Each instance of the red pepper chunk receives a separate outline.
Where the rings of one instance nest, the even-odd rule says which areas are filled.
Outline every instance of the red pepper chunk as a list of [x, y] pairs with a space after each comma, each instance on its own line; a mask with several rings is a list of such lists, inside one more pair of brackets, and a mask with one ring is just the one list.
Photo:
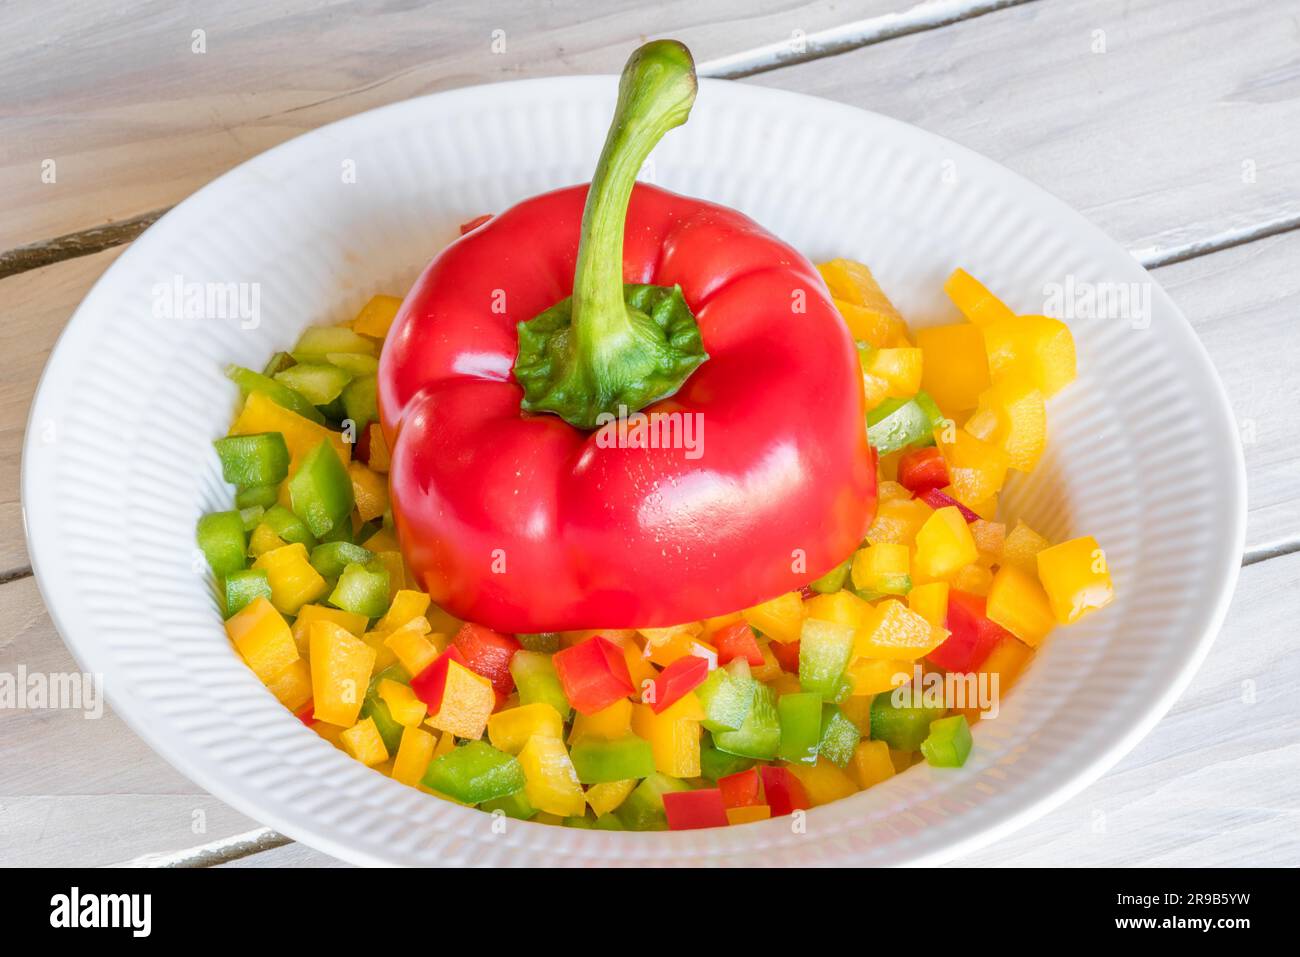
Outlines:
[[928, 661], [947, 671], [962, 673], [973, 671], [983, 663], [999, 640], [1011, 633], [986, 617], [986, 598], [957, 590], [950, 590], [945, 624], [951, 635], [926, 657]]
[[761, 777], [765, 801], [770, 807], [773, 816], [782, 816], [791, 814], [796, 810], [808, 809], [812, 805], [803, 786], [796, 776], [785, 767], [769, 766], [761, 766], [757, 769]]
[[465, 657], [458, 648], [452, 645], [410, 681], [410, 687], [419, 699], [426, 703], [429, 714], [435, 714], [440, 710], [445, 689], [450, 661], [454, 661], [464, 666], [468, 667]]
[[724, 665], [736, 658], [744, 658], [752, 668], [762, 666], [764, 660], [752, 629], [746, 622], [739, 622], [720, 630], [711, 639], [718, 650], [718, 665]]
[[586, 715], [593, 714], [632, 694], [635, 690], [622, 649], [602, 636], [597, 635], [553, 654], [552, 661], [566, 696], [576, 711]]
[[709, 663], [707, 659], [693, 655], [687, 655], [670, 663], [652, 682], [653, 698], [649, 703], [655, 714], [660, 713], [704, 682], [709, 672]]
[[898, 482], [913, 493], [921, 493], [931, 489], [937, 489], [947, 486], [950, 482], [946, 465], [941, 452], [937, 447], [931, 446], [911, 450], [902, 455], [898, 464]]
[[770, 642], [769, 647], [781, 668], [787, 672], [797, 674], [799, 670], [800, 641], [786, 643], [774, 640]]
[[469, 668], [490, 681], [499, 699], [506, 697], [514, 690], [514, 682], [509, 667], [511, 659], [521, 646], [514, 637], [496, 632], [483, 626], [465, 622], [453, 638], [452, 646], [459, 650]]
[[957, 508], [967, 523], [972, 523], [979, 519], [979, 515], [957, 500], [935, 488], [930, 488], [919, 493], [914, 496], [923, 501], [933, 509], [938, 510], [945, 507], [952, 506]]
[[762, 801], [760, 797], [760, 778], [756, 768], [721, 777], [717, 782], [725, 808], [761, 805]]
[[295, 712], [295, 716], [305, 725], [309, 727], [315, 724], [317, 719], [314, 716], [314, 700], [309, 700], [299, 711]]
[[462, 236], [467, 234], [487, 222], [492, 218], [492, 214], [483, 214], [468, 221], [460, 225], [459, 230]]
[[670, 830], [685, 830], [727, 826], [729, 822], [726, 815], [722, 794], [719, 789], [700, 789], [691, 791], [667, 792], [662, 796]]

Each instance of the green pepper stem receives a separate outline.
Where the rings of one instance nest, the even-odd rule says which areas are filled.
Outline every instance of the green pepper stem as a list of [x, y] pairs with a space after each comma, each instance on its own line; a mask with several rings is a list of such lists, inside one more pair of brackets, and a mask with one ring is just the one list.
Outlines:
[[686, 122], [696, 96], [697, 84], [691, 53], [679, 41], [661, 40], [644, 44], [630, 58], [622, 73], [615, 113], [586, 198], [572, 296], [572, 328], [577, 356], [599, 380], [625, 349], [636, 347], [635, 321], [624, 300], [623, 271], [624, 224], [631, 194], [640, 168], [665, 132]]

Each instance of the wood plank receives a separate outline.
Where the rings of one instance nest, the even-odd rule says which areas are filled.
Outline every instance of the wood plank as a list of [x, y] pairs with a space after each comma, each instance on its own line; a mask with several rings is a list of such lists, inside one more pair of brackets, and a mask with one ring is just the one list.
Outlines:
[[[705, 72], [715, 59], [720, 69], [751, 69], [777, 57], [784, 46], [803, 50], [806, 38], [848, 23], [869, 38], [878, 20], [922, 26], [993, 5], [985, 0], [854, 0], [754, 0], [725, 10], [693, 0], [578, 2], [483, 4], [474, 0], [388, 5], [361, 14], [341, 0], [294, 0], [272, 4], [249, 0], [224, 4], [219, 18], [187, 4], [147, 0], [124, 15], [118, 6], [25, 3], [6, 8], [6, 29], [0, 36], [0, 82], [8, 107], [0, 123], [0, 187], [8, 212], [0, 226], [0, 251], [116, 221], [174, 204], [222, 172], [280, 142], [341, 117], [402, 99], [466, 85], [538, 76], [619, 71], [631, 48], [651, 36], [674, 36], [688, 42]], [[192, 30], [205, 30], [206, 53], [193, 53]], [[55, 183], [44, 182], [44, 162], [54, 160]]]
[[950, 138], [1004, 164], [1064, 199], [1148, 263], [1168, 261], [1208, 242], [1225, 243], [1280, 224], [1300, 224], [1300, 87], [1294, 31], [1284, 28], [1286, 4], [1253, 0], [1093, 0], [1087, 4], [1054, 0], [1015, 7], [958, 24], [763, 74], [748, 82], [813, 94], [884, 113]]

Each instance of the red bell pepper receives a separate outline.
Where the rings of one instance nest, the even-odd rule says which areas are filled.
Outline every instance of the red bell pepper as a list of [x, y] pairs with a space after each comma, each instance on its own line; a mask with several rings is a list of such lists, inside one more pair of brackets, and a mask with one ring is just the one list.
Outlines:
[[674, 661], [664, 668], [652, 682], [653, 698], [649, 703], [654, 713], [660, 713], [704, 682], [710, 672], [708, 659], [692, 655], [686, 655]]
[[464, 623], [453, 638], [452, 645], [462, 654], [465, 664], [472, 670], [491, 681], [499, 699], [506, 697], [514, 690], [514, 681], [509, 668], [510, 662], [514, 655], [522, 646], [514, 637], [501, 634], [483, 626], [471, 623]]
[[762, 803], [760, 796], [760, 779], [756, 767], [720, 778], [717, 782], [725, 807], [730, 808], [745, 806], [755, 806]]
[[[377, 382], [382, 425], [391, 454], [391, 505], [405, 556], [421, 586], [450, 613], [508, 633], [670, 625], [730, 612], [795, 589], [835, 565], [861, 541], [875, 514], [876, 478], [864, 429], [865, 409], [857, 351], [816, 270], [806, 258], [734, 210], [635, 183], [636, 173], [661, 135], [685, 121], [697, 91], [693, 65], [683, 45], [657, 40], [636, 51], [623, 74], [615, 117], [591, 185], [562, 189], [521, 202], [464, 235], [433, 259], [402, 304], [384, 348]], [[668, 414], [634, 430], [629, 413]]]
[[934, 446], [913, 449], [903, 454], [898, 463], [898, 482], [911, 492], [918, 493], [947, 486], [950, 482], [945, 461], [939, 449]]
[[449, 647], [422, 671], [411, 679], [410, 686], [418, 698], [426, 703], [429, 714], [436, 714], [441, 707], [448, 673], [449, 664], [452, 660], [467, 667], [469, 666], [460, 650], [453, 645]]
[[619, 699], [630, 696], [635, 690], [622, 649], [602, 636], [594, 636], [552, 655], [552, 662], [565, 694], [572, 706], [581, 714], [593, 714], [609, 706]]
[[315, 724], [317, 719], [314, 716], [314, 700], [309, 700], [295, 715], [303, 724], [309, 727]]
[[800, 641], [785, 643], [774, 640], [770, 642], [769, 647], [781, 668], [787, 672], [797, 674], [799, 670]]
[[762, 781], [765, 803], [770, 806], [772, 816], [788, 815], [797, 810], [811, 808], [811, 803], [801, 781], [785, 767], [779, 766], [760, 765], [757, 769]]
[[1010, 633], [985, 616], [986, 599], [981, 596], [951, 589], [949, 593], [945, 626], [951, 634], [947, 639], [926, 656], [928, 661], [947, 671], [962, 673], [972, 671], [982, 664], [999, 640]]
[[669, 830], [684, 830], [727, 826], [729, 822], [727, 818], [721, 792], [717, 789], [698, 789], [664, 793], [663, 798]]
[[913, 496], [922, 500], [933, 509], [938, 510], [945, 507], [952, 506], [956, 507], [968, 524], [979, 519], [979, 515], [954, 498], [936, 488], [929, 488]]
[[763, 665], [763, 658], [752, 628], [744, 621], [723, 628], [710, 638], [718, 651], [718, 665], [724, 665], [736, 658], [744, 658], [752, 668]]

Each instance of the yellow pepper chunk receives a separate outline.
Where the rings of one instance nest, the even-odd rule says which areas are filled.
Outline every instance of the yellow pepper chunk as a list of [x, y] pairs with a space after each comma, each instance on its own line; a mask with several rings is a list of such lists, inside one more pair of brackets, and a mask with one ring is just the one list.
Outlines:
[[1012, 565], [1000, 568], [994, 577], [987, 595], [986, 616], [1032, 647], [1037, 647], [1057, 623], [1047, 595], [1037, 580]]
[[397, 753], [391, 773], [393, 779], [409, 786], [418, 786], [433, 756], [437, 741], [434, 735], [415, 727], [407, 726], [403, 730]]
[[368, 621], [363, 615], [319, 604], [309, 604], [300, 608], [293, 626], [294, 639], [301, 651], [306, 651], [310, 635], [311, 626], [318, 621], [332, 621], [356, 637], [363, 637]]
[[703, 620], [700, 636], [706, 640], [713, 634], [743, 620], [743, 617], [739, 611], [719, 616]]
[[228, 636], [253, 672], [264, 684], [268, 684], [300, 656], [288, 624], [277, 610], [266, 598], [259, 596], [224, 623]]
[[[454, 749], [456, 740], [455, 734], [450, 733], [441, 733], [438, 739], [433, 756], [435, 759], [449, 753]], [[426, 726], [431, 726], [428, 719], [426, 719]]]
[[394, 597], [387, 612], [376, 624], [374, 630], [381, 633], [389, 633], [406, 624], [413, 619], [425, 617], [430, 605], [430, 596], [422, 591], [402, 589], [398, 591]]
[[728, 824], [732, 826], [770, 819], [771, 815], [770, 805], [746, 805], [743, 806], [725, 809]]
[[339, 737], [342, 748], [354, 758], [369, 767], [383, 763], [389, 756], [382, 738], [372, 718], [367, 718], [342, 731]]
[[914, 586], [908, 595], [908, 604], [911, 609], [922, 616], [933, 626], [944, 627], [946, 622], [949, 587], [948, 582], [938, 581]]
[[622, 804], [639, 783], [637, 779], [628, 779], [618, 781], [604, 782], [593, 785], [585, 791], [585, 799], [597, 817], [614, 811]]
[[460, 738], [477, 739], [482, 737], [495, 704], [495, 694], [490, 681], [452, 659], [448, 664], [443, 697], [438, 711], [430, 715], [426, 723], [439, 730], [451, 733]]
[[852, 683], [851, 697], [865, 697], [869, 701], [870, 696], [880, 693], [892, 691], [896, 687], [908, 683], [912, 674], [913, 663], [909, 660], [860, 657], [852, 661], [846, 668], [846, 675]]
[[295, 713], [311, 700], [312, 694], [310, 667], [307, 659], [300, 657], [265, 684], [281, 704]]
[[928, 393], [945, 413], [951, 414], [976, 408], [979, 395], [991, 386], [990, 372], [983, 335], [979, 327], [965, 322], [952, 325], [923, 328], [916, 331], [916, 340], [923, 354], [921, 388]]
[[993, 573], [985, 566], [978, 564], [971, 564], [961, 567], [952, 580], [952, 587], [956, 590], [962, 591], [982, 596], [988, 595], [993, 581]]
[[[996, 675], [997, 685], [997, 696], [999, 700], [1011, 689], [1032, 659], [1035, 651], [1013, 636], [1007, 635], [999, 639], [985, 660], [976, 671], [976, 675]], [[967, 707], [956, 710], [967, 718], [968, 724], [973, 724], [982, 717], [983, 713], [979, 707]], [[991, 690], [993, 686], [991, 679], [987, 685]]]
[[348, 471], [354, 493], [355, 507], [362, 521], [367, 522], [380, 517], [389, 509], [389, 498], [387, 482], [385, 477], [359, 462], [351, 462], [348, 467]]
[[293, 543], [264, 553], [257, 558], [253, 565], [254, 569], [265, 569], [271, 590], [270, 603], [283, 614], [297, 614], [304, 605], [325, 595], [329, 585], [310, 563], [306, 546], [301, 543]]
[[856, 793], [858, 788], [853, 779], [833, 763], [820, 757], [814, 765], [798, 764], [787, 765], [788, 770], [796, 776], [803, 785], [812, 806], [820, 806]]
[[312, 625], [309, 647], [315, 718], [346, 729], [356, 723], [375, 659], [374, 650], [334, 622], [318, 621]]
[[[870, 712], [873, 695], [851, 695], [840, 702], [839, 706], [842, 714], [857, 727], [864, 737], [869, 737], [871, 729]], [[912, 667], [911, 662], [894, 662], [904, 671]], [[860, 659], [864, 662], [871, 662], [871, 659]], [[878, 662], [883, 665], [888, 662]]]
[[815, 595], [804, 602], [806, 617], [850, 626], [855, 629], [863, 627], [872, 617], [874, 610], [870, 603], [847, 589], [831, 593]]
[[565, 817], [583, 815], [586, 807], [586, 798], [564, 743], [558, 737], [534, 736], [525, 744], [518, 757], [526, 778], [525, 793], [530, 804], [539, 811]]
[[765, 682], [773, 680], [783, 672], [779, 662], [772, 651], [768, 642], [763, 641], [759, 643], [759, 651], [763, 658], [763, 664], [757, 667], [751, 667], [751, 675], [754, 679]]
[[945, 292], [966, 318], [977, 326], [986, 324], [995, 320], [1015, 317], [1013, 311], [994, 295], [982, 284], [963, 269], [957, 268], [944, 283]]
[[906, 607], [900, 600], [888, 599], [878, 604], [873, 621], [855, 634], [852, 656], [856, 658], [890, 659], [911, 661], [926, 655], [941, 643], [948, 635], [946, 630], [932, 626], [924, 617]]
[[954, 506], [948, 506], [935, 511], [926, 521], [917, 534], [916, 541], [916, 552], [913, 563], [916, 580], [921, 583], [953, 577], [961, 567], [975, 562], [978, 558], [978, 552], [969, 528], [960, 511]]
[[414, 676], [419, 674], [439, 656], [439, 650], [427, 636], [429, 632], [429, 624], [424, 618], [418, 617], [410, 620], [383, 638], [383, 644], [392, 651], [409, 675]]
[[1040, 551], [1037, 555], [1038, 577], [1049, 598], [1051, 607], [1058, 622], [1065, 624], [1073, 623], [1088, 613], [1106, 606], [1114, 599], [1113, 587], [1104, 553], [1092, 536], [1086, 536], [1067, 541]]
[[[632, 728], [636, 734], [650, 742], [657, 770], [666, 775], [679, 778], [692, 778], [700, 775], [700, 720], [688, 717], [680, 717], [678, 709], [682, 702], [678, 702], [656, 715], [648, 705], [638, 704], [633, 707]], [[683, 701], [694, 696], [689, 694]], [[696, 698], [695, 707], [700, 707]]]
[[854, 338], [878, 347], [907, 344], [907, 329], [906, 322], [884, 293], [866, 265], [846, 259], [837, 259], [821, 264], [817, 267], [833, 297], [836, 308], [842, 315]]
[[570, 739], [572, 742], [584, 737], [606, 740], [616, 740], [626, 736], [631, 731], [632, 701], [627, 698], [620, 698], [605, 708], [589, 715], [575, 713]]
[[922, 376], [922, 352], [917, 347], [902, 348], [874, 348], [864, 355], [861, 361], [867, 409], [872, 408], [889, 397], [910, 398], [920, 389]]
[[381, 339], [385, 338], [402, 303], [402, 298], [382, 294], [373, 296], [369, 299], [349, 325], [352, 331], [359, 334]]
[[412, 689], [404, 683], [384, 677], [378, 684], [377, 693], [388, 707], [393, 719], [404, 727], [418, 727], [425, 718], [427, 711], [427, 704], [417, 697]]
[[518, 754], [532, 737], [541, 736], [562, 739], [564, 722], [562, 717], [549, 703], [537, 702], [500, 711], [491, 715], [488, 720], [487, 729], [490, 743], [499, 750], [512, 754]]
[[895, 768], [890, 756], [889, 746], [883, 741], [877, 740], [863, 740], [856, 747], [848, 769], [860, 789], [866, 789], [895, 776]]
[[875, 594], [906, 594], [911, 588], [909, 549], [907, 545], [881, 542], [868, 545], [855, 553], [851, 571], [852, 583], [857, 590]]
[[370, 468], [376, 472], [388, 473], [391, 462], [391, 454], [379, 423], [372, 423], [368, 426], [369, 442], [369, 454], [368, 463]]
[[978, 563], [986, 567], [1001, 563], [1001, 558], [1006, 536], [1006, 528], [1004, 524], [981, 518], [968, 524], [979, 555]]
[[1048, 399], [1076, 378], [1076, 356], [1074, 340], [1068, 326], [1059, 320], [1041, 315], [1024, 315], [990, 322], [982, 327], [992, 378], [996, 381], [1012, 377], [1029, 381]]
[[876, 517], [866, 536], [867, 541], [872, 544], [893, 543], [911, 546], [915, 541], [916, 534], [933, 512], [932, 508], [920, 499], [913, 499], [909, 498], [883, 501], [878, 505]]
[[253, 434], [267, 432], [281, 432], [290, 454], [289, 476], [294, 474], [301, 459], [327, 438], [345, 466], [350, 460], [350, 447], [341, 434], [316, 423], [280, 406], [260, 392], [250, 392], [241, 412], [231, 427], [230, 435]]
[[264, 523], [259, 523], [254, 529], [249, 538], [248, 554], [255, 558], [269, 551], [282, 547], [286, 544], [275, 532], [270, 526]]
[[1000, 379], [980, 395], [978, 407], [964, 427], [971, 434], [998, 447], [1006, 454], [1009, 467], [1025, 473], [1033, 472], [1046, 447], [1047, 419], [1043, 395], [1030, 380], [1009, 375]]
[[1018, 521], [1016, 525], [1006, 537], [1001, 554], [1000, 564], [1011, 565], [1030, 575], [1037, 576], [1037, 554], [1050, 546], [1050, 542], [1022, 521]]
[[979, 514], [985, 515], [981, 505], [996, 495], [1004, 485], [1009, 462], [1006, 452], [992, 444], [985, 442], [963, 429], [952, 430], [949, 436], [942, 430], [936, 430], [936, 441], [946, 464], [950, 481], [949, 494]]
[[789, 592], [742, 612], [746, 621], [760, 632], [772, 639], [784, 643], [789, 643], [799, 640], [805, 615], [803, 603], [799, 592]]

